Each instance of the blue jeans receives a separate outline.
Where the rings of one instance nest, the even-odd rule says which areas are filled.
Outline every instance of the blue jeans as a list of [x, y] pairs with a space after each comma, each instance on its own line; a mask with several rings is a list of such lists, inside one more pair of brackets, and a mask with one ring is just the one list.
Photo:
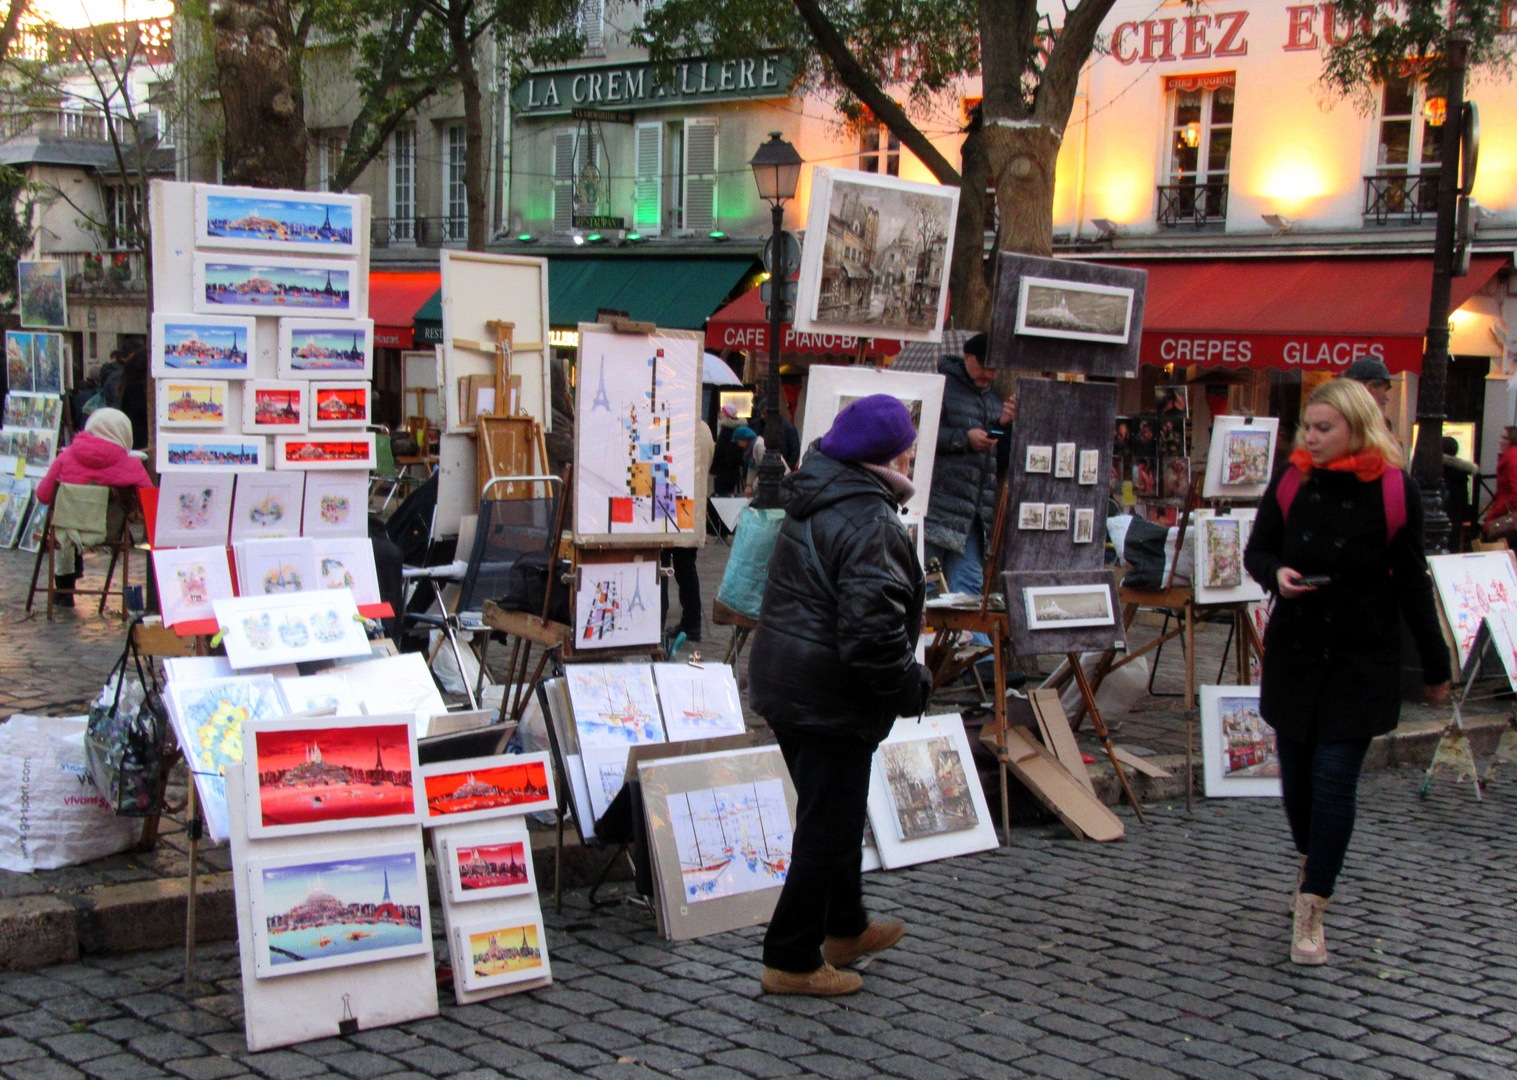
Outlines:
[[[949, 590], [955, 593], [965, 593], [977, 596], [981, 594], [984, 586], [983, 573], [983, 534], [980, 521], [977, 517], [970, 525], [963, 552], [955, 552], [941, 546], [929, 543], [924, 546], [928, 561], [936, 558], [942, 566]], [[969, 635], [975, 644], [990, 645], [989, 638], [980, 632]]]
[[1358, 778], [1370, 741], [1307, 744], [1276, 737], [1284, 806], [1297, 852], [1308, 857], [1302, 892], [1326, 898], [1332, 895], [1354, 827]]

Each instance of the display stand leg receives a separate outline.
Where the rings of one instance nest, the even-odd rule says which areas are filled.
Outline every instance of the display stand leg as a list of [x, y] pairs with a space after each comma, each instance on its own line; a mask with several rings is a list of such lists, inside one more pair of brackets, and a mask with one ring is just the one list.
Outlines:
[[1010, 847], [1010, 816], [1009, 809], [1008, 752], [1005, 741], [1005, 734], [1007, 726], [1006, 703], [1006, 675], [1005, 671], [1006, 643], [1002, 636], [1000, 619], [991, 626], [991, 639], [994, 659], [993, 664], [995, 692], [994, 715], [999, 746], [998, 756], [1003, 843]]
[[188, 790], [186, 808], [186, 825], [188, 841], [188, 864], [184, 982], [185, 993], [191, 992], [194, 984], [195, 951], [197, 931], [197, 873], [199, 830], [197, 821], [198, 807], [196, 784], [192, 773], [188, 778]]
[[1140, 802], [1132, 789], [1125, 772], [1115, 754], [1115, 748], [1095, 700], [1095, 693], [1089, 679], [1080, 663], [1079, 653], [1069, 653], [1068, 657], [1095, 733], [1106, 752], [1121, 786], [1141, 823], [1146, 823]]
[[560, 802], [556, 815], [556, 825], [557, 829], [555, 858], [554, 891], [555, 914], [562, 914], [563, 879], [562, 868], [562, 860], [564, 848], [565, 816], [565, 799], [563, 795], [567, 778], [561, 775], [559, 779]]
[[1187, 813], [1192, 809], [1194, 780], [1193, 771], [1194, 728], [1196, 713], [1196, 697], [1194, 655], [1194, 617], [1193, 604], [1187, 601], [1182, 609], [1185, 661], [1185, 708], [1184, 713], [1186, 729], [1186, 797]]

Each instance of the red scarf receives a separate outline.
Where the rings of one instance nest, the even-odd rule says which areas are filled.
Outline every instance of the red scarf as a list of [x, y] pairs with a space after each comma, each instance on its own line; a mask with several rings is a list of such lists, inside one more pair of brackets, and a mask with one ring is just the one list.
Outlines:
[[[1387, 465], [1381, 452], [1376, 447], [1368, 447], [1358, 454], [1347, 454], [1321, 467], [1331, 471], [1353, 472], [1358, 480], [1366, 482], [1379, 479], [1385, 471]], [[1290, 462], [1300, 470], [1304, 477], [1309, 476], [1315, 466], [1308, 451], [1303, 448], [1297, 448], [1291, 453]]]

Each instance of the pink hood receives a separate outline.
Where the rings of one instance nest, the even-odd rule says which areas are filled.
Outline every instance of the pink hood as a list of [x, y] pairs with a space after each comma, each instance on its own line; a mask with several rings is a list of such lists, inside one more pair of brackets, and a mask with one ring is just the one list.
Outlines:
[[44, 504], [50, 504], [58, 483], [120, 487], [151, 487], [151, 481], [142, 462], [116, 443], [87, 433], [80, 433], [55, 459], [37, 490], [37, 498]]

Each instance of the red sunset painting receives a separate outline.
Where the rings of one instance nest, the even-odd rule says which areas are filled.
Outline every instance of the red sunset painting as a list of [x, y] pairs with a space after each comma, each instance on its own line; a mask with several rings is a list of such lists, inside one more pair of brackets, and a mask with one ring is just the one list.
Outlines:
[[456, 814], [539, 802], [547, 796], [548, 786], [545, 764], [539, 760], [527, 763], [490, 767], [426, 777], [424, 781], [429, 817], [434, 818]]
[[415, 809], [409, 732], [405, 724], [261, 732], [255, 736], [258, 767], [259, 803], [264, 827], [392, 816], [410, 813]]
[[495, 888], [526, 884], [528, 880], [525, 845], [520, 840], [498, 844], [462, 847], [456, 851], [461, 886], [464, 891]]

